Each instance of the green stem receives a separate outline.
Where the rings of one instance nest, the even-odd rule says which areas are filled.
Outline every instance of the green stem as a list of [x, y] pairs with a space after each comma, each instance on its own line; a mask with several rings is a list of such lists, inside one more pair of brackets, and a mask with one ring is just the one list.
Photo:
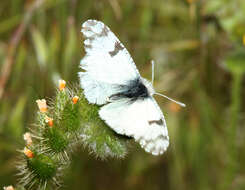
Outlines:
[[239, 116], [241, 101], [242, 73], [237, 72], [233, 72], [233, 77], [232, 86], [231, 93], [232, 91], [231, 97], [231, 101], [230, 120], [230, 124], [227, 129], [228, 155], [228, 162], [226, 175], [225, 186], [223, 189], [228, 189], [230, 188], [232, 183], [239, 168], [238, 163], [238, 148], [236, 144], [236, 139], [237, 129], [239, 122]]
[[[61, 177], [65, 169], [69, 164], [71, 152], [79, 145], [86, 146], [97, 158], [104, 159], [111, 157], [118, 158], [123, 158], [127, 152], [127, 140], [117, 135], [101, 120], [98, 114], [99, 107], [88, 103], [79, 87], [78, 88], [74, 87], [73, 89], [58, 90], [56, 96], [49, 104], [49, 109], [44, 112], [38, 112], [36, 126], [32, 129], [33, 141], [28, 147], [29, 151], [33, 152], [34, 157], [23, 153], [18, 165], [19, 175], [20, 176], [19, 181], [20, 187], [42, 190], [48, 187], [54, 189], [59, 185], [60, 175]], [[79, 96], [78, 101], [74, 104], [73, 99], [74, 95]], [[48, 118], [53, 121], [51, 123], [47, 122]]]

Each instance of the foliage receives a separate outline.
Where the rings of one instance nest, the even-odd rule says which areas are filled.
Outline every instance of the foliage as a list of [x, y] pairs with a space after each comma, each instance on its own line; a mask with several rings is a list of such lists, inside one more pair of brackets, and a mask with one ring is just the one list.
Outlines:
[[[73, 89], [65, 89], [57, 90], [56, 96], [48, 108], [46, 102], [42, 105], [39, 99], [37, 102], [40, 110], [37, 115], [37, 120], [29, 137], [25, 137], [27, 145], [18, 164], [19, 185], [30, 189], [45, 189], [53, 183], [53, 189], [60, 185], [60, 177], [64, 172], [63, 170], [70, 164], [70, 154], [75, 147], [83, 144], [83, 145], [88, 147], [90, 152], [98, 158], [103, 159], [110, 157], [124, 158], [127, 152], [127, 142], [125, 138], [111, 131], [98, 116], [98, 106], [89, 104], [80, 90], [75, 88]], [[78, 95], [76, 101], [73, 102], [74, 94]], [[32, 137], [34, 140], [32, 143]]]
[[[73, 84], [78, 82], [77, 74], [79, 61], [83, 55], [80, 31], [82, 22], [90, 18], [101, 20], [111, 28], [124, 44], [132, 55], [141, 74], [147, 78], [151, 77], [150, 60], [154, 59], [156, 63], [156, 69], [154, 86], [157, 91], [165, 91], [169, 96], [180, 100], [188, 105], [186, 109], [181, 109], [177, 106], [160, 98], [157, 99], [165, 115], [170, 135], [170, 146], [167, 152], [161, 157], [154, 157], [132, 146], [129, 154], [124, 161], [115, 159], [103, 162], [89, 155], [79, 146], [73, 148], [72, 161], [69, 169], [65, 170], [63, 189], [129, 189], [214, 189], [245, 189], [245, 163], [244, 92], [244, 63], [245, 25], [244, 20], [245, 4], [244, 0], [229, 1], [225, 0], [153, 0], [123, 0], [109, 0], [105, 1], [97, 0], [86, 1], [70, 0], [37, 0], [0, 1], [0, 92], [4, 89], [0, 102], [0, 187], [10, 184], [16, 184], [16, 174], [15, 162], [17, 155], [16, 149], [21, 149], [25, 146], [21, 135], [30, 128], [34, 129], [38, 127], [29, 125], [35, 121], [36, 111], [34, 104], [37, 99], [49, 97], [55, 97], [55, 85], [59, 78], [63, 78]], [[49, 142], [42, 142], [52, 150], [62, 152], [70, 141], [59, 136], [60, 132], [54, 130], [44, 134], [49, 137]], [[101, 124], [99, 119], [93, 121], [99, 125], [92, 125], [91, 131], [84, 131], [89, 136]], [[74, 129], [76, 124], [61, 129], [67, 134]], [[52, 144], [51, 134], [55, 135], [60, 140]], [[2, 86], [3, 76], [8, 78], [6, 84]], [[93, 146], [85, 143], [89, 150], [93, 152]], [[36, 7], [32, 5], [38, 1], [42, 2]], [[59, 123], [68, 124], [59, 117]], [[24, 29], [22, 33], [18, 33], [20, 27]], [[50, 106], [55, 109], [55, 101]], [[77, 113], [69, 112], [72, 117]], [[85, 107], [82, 113], [88, 113]], [[56, 116], [52, 115], [55, 124]], [[8, 62], [9, 67], [4, 67]]]

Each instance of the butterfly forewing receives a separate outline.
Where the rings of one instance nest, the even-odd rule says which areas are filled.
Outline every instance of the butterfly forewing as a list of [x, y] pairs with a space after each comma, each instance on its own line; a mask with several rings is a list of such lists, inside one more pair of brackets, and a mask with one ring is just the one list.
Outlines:
[[118, 91], [113, 84], [120, 85], [126, 85], [128, 81], [140, 76], [138, 71], [131, 57], [126, 49], [121, 43], [118, 39], [110, 30], [106, 25], [99, 21], [89, 20], [82, 24], [82, 32], [85, 38], [84, 44], [86, 53], [86, 55], [81, 61], [81, 68], [87, 72], [80, 72], [81, 83], [86, 97], [90, 103], [102, 104], [106, 103], [107, 98]]

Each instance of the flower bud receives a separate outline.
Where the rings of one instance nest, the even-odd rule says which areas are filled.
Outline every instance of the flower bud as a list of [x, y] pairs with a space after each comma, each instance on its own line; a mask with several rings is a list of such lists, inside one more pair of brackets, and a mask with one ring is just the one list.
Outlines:
[[29, 149], [25, 147], [23, 151], [25, 155], [29, 158], [33, 158], [34, 157], [34, 153]]
[[29, 146], [33, 143], [32, 142], [31, 134], [28, 132], [23, 135], [23, 139], [26, 141], [26, 145]]
[[72, 99], [73, 103], [76, 104], [78, 102], [79, 98], [78, 96], [74, 96]]
[[38, 104], [39, 111], [43, 113], [47, 112], [47, 107], [46, 100], [45, 99], [39, 100], [41, 99], [37, 100], [36, 99], [37, 106]]
[[59, 89], [60, 91], [64, 90], [64, 89], [66, 85], [66, 81], [64, 80], [59, 80]]

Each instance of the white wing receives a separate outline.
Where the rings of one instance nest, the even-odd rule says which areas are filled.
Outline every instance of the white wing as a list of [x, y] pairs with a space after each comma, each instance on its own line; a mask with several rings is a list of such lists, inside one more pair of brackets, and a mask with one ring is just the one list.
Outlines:
[[118, 92], [118, 90], [115, 86], [127, 84], [128, 81], [137, 77], [140, 77], [139, 73], [131, 57], [126, 49], [120, 42], [116, 36], [111, 32], [109, 28], [100, 21], [93, 20], [89, 20], [83, 23], [81, 32], [82, 32], [85, 38], [84, 44], [86, 53], [86, 56], [82, 59], [80, 64], [81, 68], [85, 70], [85, 72], [79, 72], [81, 85], [84, 90], [85, 97], [87, 98], [90, 103], [95, 103], [101, 105], [106, 103], [108, 97]]
[[155, 155], [163, 154], [166, 150], [169, 144], [169, 140], [168, 133], [164, 117], [159, 107], [153, 97], [152, 97], [141, 100], [138, 100], [134, 102], [129, 102], [129, 100], [124, 98], [114, 102], [108, 104], [102, 107], [99, 112], [100, 117], [115, 131], [119, 134], [125, 135], [129, 136], [134, 137], [135, 141], [139, 142], [141, 146], [146, 151], [151, 153]]

